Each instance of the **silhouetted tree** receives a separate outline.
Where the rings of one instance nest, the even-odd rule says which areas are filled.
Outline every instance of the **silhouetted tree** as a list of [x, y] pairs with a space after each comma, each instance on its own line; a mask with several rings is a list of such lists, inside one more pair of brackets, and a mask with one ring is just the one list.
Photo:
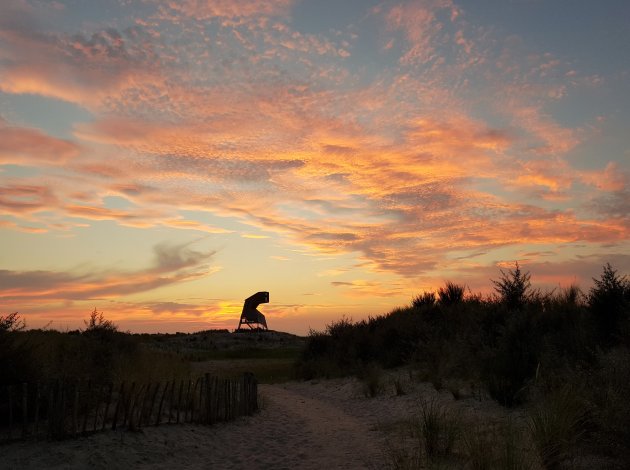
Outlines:
[[619, 332], [620, 325], [621, 321], [628, 318], [630, 307], [630, 280], [625, 276], [618, 275], [616, 270], [608, 263], [603, 268], [603, 272], [600, 279], [593, 279], [595, 285], [590, 289], [588, 297], [589, 308], [594, 317], [599, 328], [599, 332], [602, 338], [606, 342], [611, 342]]
[[106, 336], [110, 334], [114, 333], [118, 331], [118, 326], [114, 324], [111, 320], [106, 320], [102, 312], [98, 312], [95, 308], [91, 313], [89, 319], [84, 321], [86, 328], [83, 333], [87, 335], [98, 336]]
[[20, 331], [24, 329], [26, 325], [24, 321], [18, 314], [18, 312], [14, 312], [5, 316], [0, 315], [0, 332], [15, 331]]
[[509, 270], [507, 274], [501, 269], [501, 280], [491, 280], [494, 285], [495, 290], [498, 294], [501, 301], [511, 310], [521, 309], [527, 301], [529, 297], [531, 286], [529, 272], [525, 273], [522, 272], [517, 261], [514, 270]]
[[32, 379], [35, 375], [34, 365], [32, 359], [33, 347], [27, 339], [24, 332], [21, 331], [25, 329], [25, 321], [15, 312], [4, 316], [0, 315], [0, 385], [20, 382]]

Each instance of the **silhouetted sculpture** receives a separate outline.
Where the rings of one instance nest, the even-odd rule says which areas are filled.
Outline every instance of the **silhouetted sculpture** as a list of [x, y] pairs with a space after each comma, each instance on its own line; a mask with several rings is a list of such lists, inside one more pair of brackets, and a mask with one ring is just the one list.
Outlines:
[[269, 292], [261, 291], [247, 298], [244, 303], [239, 323], [237, 330], [240, 330], [243, 325], [247, 325], [251, 329], [262, 329], [266, 330], [268, 329], [265, 317], [262, 313], [257, 310], [258, 305], [262, 303], [269, 303]]

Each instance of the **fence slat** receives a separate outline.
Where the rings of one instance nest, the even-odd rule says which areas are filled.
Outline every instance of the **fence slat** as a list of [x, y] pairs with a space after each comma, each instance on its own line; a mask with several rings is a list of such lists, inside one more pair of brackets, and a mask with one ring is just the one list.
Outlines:
[[28, 383], [23, 383], [21, 388], [22, 408], [22, 437], [25, 438], [28, 433]]
[[155, 423], [156, 427], [160, 424], [163, 405], [165, 397], [168, 391], [169, 386], [169, 382], [167, 381], [162, 393], [162, 396], [159, 403], [157, 415]]
[[88, 417], [90, 409], [90, 401], [92, 389], [92, 381], [88, 379], [87, 389], [86, 389], [84, 405], [81, 407], [85, 410], [84, 413], [82, 428], [82, 434], [86, 434], [87, 427]]
[[112, 425], [112, 430], [115, 430], [117, 426], [117, 423], [120, 409], [124, 394], [125, 388], [125, 381], [121, 382], [121, 383], [117, 399]]
[[33, 427], [33, 434], [36, 438], [38, 434], [39, 417], [40, 411], [40, 384], [35, 382], [35, 407]]
[[175, 378], [172, 382], [170, 395], [169, 398], [169, 414], [168, 421], [169, 425], [172, 421], [172, 418], [174, 406], [174, 398]]
[[103, 420], [102, 424], [101, 431], [104, 431], [106, 426], [109, 409], [111, 402], [113, 390], [113, 383], [110, 383], [108, 389], [106, 402], [104, 411], [103, 416]]
[[78, 432], [78, 411], [79, 405], [80, 385], [80, 381], [78, 380], [74, 382], [74, 397], [72, 415], [72, 434], [76, 436]]
[[180, 422], [180, 415], [181, 403], [183, 387], [184, 383], [182, 379], [180, 382], [178, 397], [177, 404], [177, 410], [176, 423], [179, 424]]
[[122, 422], [123, 428], [126, 424], [127, 426], [127, 421], [129, 413], [130, 406], [133, 400], [134, 396], [135, 382], [132, 382], [131, 386], [128, 393], [125, 396], [124, 411], [123, 424]]
[[7, 386], [8, 406], [8, 440], [12, 439], [13, 416], [13, 399], [12, 395], [13, 387], [10, 385]]

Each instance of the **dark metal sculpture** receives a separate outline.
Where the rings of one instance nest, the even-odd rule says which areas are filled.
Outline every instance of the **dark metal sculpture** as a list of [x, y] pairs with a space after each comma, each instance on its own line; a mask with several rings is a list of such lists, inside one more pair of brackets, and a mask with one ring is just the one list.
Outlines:
[[269, 292], [263, 291], [255, 294], [247, 298], [244, 303], [237, 330], [241, 330], [242, 326], [246, 325], [251, 329], [262, 329], [266, 330], [268, 329], [265, 317], [262, 313], [257, 310], [258, 305], [269, 302]]

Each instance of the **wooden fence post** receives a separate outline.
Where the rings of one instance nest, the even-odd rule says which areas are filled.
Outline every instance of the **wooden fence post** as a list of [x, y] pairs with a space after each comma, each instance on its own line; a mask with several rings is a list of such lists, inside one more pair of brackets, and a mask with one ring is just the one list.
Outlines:
[[115, 410], [112, 425], [112, 430], [115, 430], [117, 426], [117, 422], [121, 403], [123, 400], [125, 386], [125, 382], [123, 381], [120, 386], [119, 392], [117, 398]]
[[90, 400], [92, 388], [92, 382], [89, 378], [85, 398], [82, 408], [84, 409], [84, 412], [82, 430], [82, 434], [86, 433], [88, 418], [89, 413], [90, 409]]
[[94, 419], [92, 428], [92, 432], [96, 432], [97, 428], [98, 419], [100, 406], [103, 399], [103, 393], [105, 385], [106, 384], [100, 384], [100, 387], [98, 387], [98, 393], [94, 411]]
[[54, 396], [55, 390], [53, 384], [49, 382], [48, 398], [47, 421], [47, 434], [49, 438], [52, 434], [53, 425], [54, 419]]
[[60, 395], [59, 406], [57, 415], [58, 421], [58, 433], [56, 437], [64, 437], [66, 433], [65, 420], [66, 398], [66, 389], [67, 383], [64, 381], [60, 381]]
[[184, 383], [182, 379], [180, 382], [178, 397], [177, 404], [177, 410], [176, 423], [179, 424], [180, 422], [180, 412], [182, 395], [183, 387]]
[[124, 409], [123, 426], [127, 425], [127, 421], [129, 413], [129, 409], [134, 397], [135, 382], [132, 382], [130, 389], [127, 395], [128, 395], [128, 400], [126, 395], [126, 397]]
[[104, 431], [106, 426], [107, 419], [111, 402], [113, 390], [113, 382], [110, 382], [109, 385], [107, 395], [106, 402], [103, 415], [103, 420], [102, 424], [101, 431]]
[[23, 382], [21, 391], [22, 393], [22, 437], [25, 438], [28, 432], [28, 384]]
[[151, 424], [151, 416], [153, 412], [154, 407], [156, 398], [159, 392], [160, 386], [161, 386], [160, 382], [155, 383], [155, 388], [153, 392], [150, 404], [150, 407], [147, 418], [147, 424]]
[[36, 438], [38, 434], [38, 427], [40, 407], [40, 384], [36, 382], [35, 385], [35, 410], [34, 414], [33, 433]]
[[13, 413], [13, 404], [12, 391], [13, 387], [10, 385], [7, 386], [8, 404], [8, 440], [12, 440]]
[[203, 392], [205, 380], [204, 379], [200, 377], [198, 380], [199, 385], [198, 406], [197, 414], [197, 418], [196, 422], [199, 423], [203, 423], [203, 416], [205, 415], [203, 407], [203, 402], [204, 394]]
[[159, 405], [156, 419], [155, 424], [157, 426], [160, 424], [163, 405], [165, 397], [168, 391], [169, 386], [168, 388], [169, 383], [170, 382], [166, 381], [165, 387], [164, 387], [160, 401]]
[[174, 378], [171, 385], [171, 389], [169, 401], [169, 414], [168, 421], [169, 425], [172, 421], [172, 419], [174, 404], [174, 396], [175, 380]]
[[78, 432], [78, 410], [79, 406], [80, 386], [80, 380], [76, 380], [74, 383], [74, 396], [72, 412], [72, 433], [75, 437]]

